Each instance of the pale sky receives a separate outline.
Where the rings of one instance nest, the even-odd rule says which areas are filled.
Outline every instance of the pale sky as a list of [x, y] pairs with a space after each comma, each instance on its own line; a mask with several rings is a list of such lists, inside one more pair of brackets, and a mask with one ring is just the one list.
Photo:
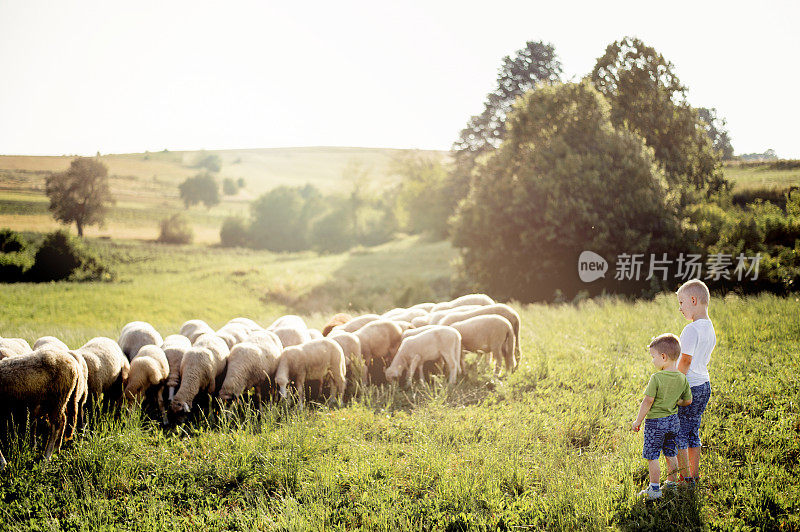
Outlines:
[[470, 116], [480, 112], [486, 94], [493, 88], [501, 59], [535, 39], [553, 43], [568, 78], [585, 76], [609, 43], [629, 35], [641, 38], [672, 62], [694, 106], [714, 107], [726, 119], [736, 153], [761, 152], [771, 147], [783, 158], [800, 158], [800, 60], [800, 1], [767, 1], [764, 5], [734, 1], [613, 2], [453, 1], [417, 0], [403, 1], [212, 2], [160, 0], [156, 2], [0, 0], [0, 154], [79, 154], [140, 152], [161, 150], [336, 146], [448, 149]]

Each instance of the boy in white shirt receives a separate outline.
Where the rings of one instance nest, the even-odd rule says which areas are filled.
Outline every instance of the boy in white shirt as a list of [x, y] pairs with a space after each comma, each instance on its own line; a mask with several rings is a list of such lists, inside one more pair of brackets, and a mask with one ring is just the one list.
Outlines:
[[693, 397], [691, 405], [678, 408], [680, 430], [677, 437], [678, 459], [682, 480], [692, 486], [698, 477], [701, 445], [699, 430], [703, 414], [711, 394], [710, 381], [707, 366], [716, 343], [716, 337], [713, 325], [708, 316], [708, 308], [710, 297], [709, 289], [701, 280], [695, 279], [683, 284], [676, 293], [678, 298], [680, 311], [686, 319], [692, 321], [683, 330], [680, 337], [681, 350], [682, 354], [678, 362], [678, 370], [686, 375]]

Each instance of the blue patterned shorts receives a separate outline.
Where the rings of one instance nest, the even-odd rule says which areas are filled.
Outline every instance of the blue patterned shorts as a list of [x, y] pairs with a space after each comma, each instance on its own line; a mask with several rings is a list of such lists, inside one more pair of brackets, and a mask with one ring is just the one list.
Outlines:
[[701, 447], [701, 441], [699, 435], [699, 430], [703, 414], [709, 401], [711, 392], [710, 383], [705, 383], [691, 388], [693, 398], [692, 403], [688, 406], [678, 408], [678, 416], [680, 420], [680, 429], [678, 437], [677, 445], [679, 449], [684, 449], [692, 447]]
[[680, 428], [680, 424], [677, 413], [663, 418], [645, 419], [644, 430], [644, 437], [643, 458], [647, 460], [654, 460], [659, 458], [662, 450], [666, 457], [671, 457], [676, 456], [676, 439]]

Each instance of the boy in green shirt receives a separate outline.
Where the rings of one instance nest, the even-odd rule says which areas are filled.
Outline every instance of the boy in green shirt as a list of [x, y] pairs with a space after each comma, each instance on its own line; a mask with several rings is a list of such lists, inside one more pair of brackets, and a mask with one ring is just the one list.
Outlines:
[[692, 401], [692, 395], [686, 376], [677, 369], [677, 362], [681, 353], [680, 341], [675, 335], [667, 333], [657, 337], [648, 346], [652, 362], [659, 371], [652, 375], [645, 391], [645, 395], [636, 418], [632, 423], [632, 430], [639, 431], [641, 424], [645, 420], [643, 456], [648, 462], [650, 483], [648, 488], [639, 493], [649, 499], [661, 498], [659, 455], [663, 452], [669, 468], [668, 478], [669, 484], [674, 485], [675, 475], [678, 468], [676, 444], [676, 438], [680, 429], [678, 417], [678, 406], [688, 406]]

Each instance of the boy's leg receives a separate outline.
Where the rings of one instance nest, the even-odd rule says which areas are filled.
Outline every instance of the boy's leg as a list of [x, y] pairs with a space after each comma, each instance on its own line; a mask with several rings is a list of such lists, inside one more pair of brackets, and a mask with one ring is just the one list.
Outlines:
[[693, 397], [692, 404], [686, 407], [679, 407], [680, 430], [678, 440], [678, 458], [682, 477], [695, 479], [699, 473], [700, 450], [701, 444], [699, 433], [699, 429], [705, 409], [710, 398], [710, 383], [706, 383], [691, 388]]
[[657, 458], [653, 460], [648, 460], [649, 480], [651, 484], [660, 485], [660, 466], [659, 459]]
[[697, 479], [699, 475], [699, 466], [701, 450], [701, 447], [690, 447], [686, 450], [687, 452], [688, 458], [689, 476], [695, 479]]
[[667, 463], [667, 469], [668, 473], [667, 478], [669, 481], [676, 482], [676, 473], [678, 469], [678, 459], [674, 456], [671, 457], [665, 456], [665, 459]]
[[680, 474], [681, 478], [687, 477], [691, 476], [689, 472], [690, 471], [688, 453], [686, 448], [677, 450], [677, 456], [678, 470]]

